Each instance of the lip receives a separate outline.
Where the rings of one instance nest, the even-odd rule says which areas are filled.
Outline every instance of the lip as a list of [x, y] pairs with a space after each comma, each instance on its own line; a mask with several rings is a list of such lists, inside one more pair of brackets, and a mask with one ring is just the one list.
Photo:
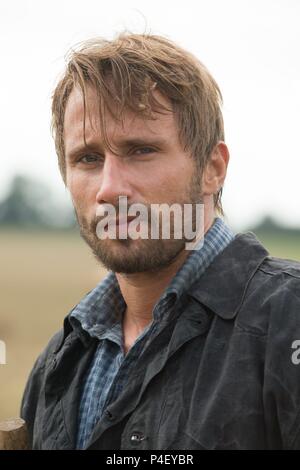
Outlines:
[[136, 218], [136, 216], [127, 216], [129, 217], [118, 218], [111, 220], [106, 224], [105, 229], [107, 229], [109, 225], [111, 225], [115, 224], [116, 227], [127, 226], [128, 226], [130, 222]]
[[128, 216], [130, 217], [120, 218], [122, 219], [117, 218], [115, 222], [116, 224], [116, 226], [127, 225], [133, 220], [137, 217], [133, 216]]

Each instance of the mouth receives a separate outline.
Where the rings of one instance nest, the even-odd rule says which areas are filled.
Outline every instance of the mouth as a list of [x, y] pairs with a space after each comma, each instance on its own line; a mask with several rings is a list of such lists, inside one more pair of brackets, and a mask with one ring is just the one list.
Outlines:
[[123, 225], [127, 225], [133, 220], [137, 217], [135, 216], [127, 216], [129, 217], [119, 218], [121, 219], [117, 218], [116, 221], [116, 225], [118, 226]]
[[113, 219], [108, 222], [105, 227], [105, 230], [109, 228], [107, 227], [110, 225], [114, 225], [117, 227], [127, 227], [135, 218], [136, 220], [136, 216], [128, 216], [126, 217], [119, 218], [118, 216], [116, 219]]

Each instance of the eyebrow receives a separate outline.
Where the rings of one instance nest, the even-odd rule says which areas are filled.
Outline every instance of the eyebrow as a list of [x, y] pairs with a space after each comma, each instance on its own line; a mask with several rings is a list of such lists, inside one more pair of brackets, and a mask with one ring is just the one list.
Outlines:
[[[133, 147], [144, 145], [145, 146], [150, 146], [163, 147], [167, 145], [167, 140], [160, 138], [144, 137], [146, 138], [136, 137], [132, 137], [134, 138], [123, 139], [118, 142], [114, 145], [115, 148], [119, 148], [123, 150]], [[68, 159], [72, 159], [86, 151], [92, 151], [96, 152], [103, 149], [103, 145], [94, 142], [87, 145], [80, 145], [72, 149], [68, 152], [66, 156]]]

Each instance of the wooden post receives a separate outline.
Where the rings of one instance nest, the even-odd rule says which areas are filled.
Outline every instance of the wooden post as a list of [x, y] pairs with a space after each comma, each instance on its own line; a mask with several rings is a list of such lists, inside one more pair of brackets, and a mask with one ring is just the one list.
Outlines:
[[27, 431], [25, 421], [20, 418], [14, 418], [3, 421], [0, 421], [0, 450], [24, 450], [29, 449]]

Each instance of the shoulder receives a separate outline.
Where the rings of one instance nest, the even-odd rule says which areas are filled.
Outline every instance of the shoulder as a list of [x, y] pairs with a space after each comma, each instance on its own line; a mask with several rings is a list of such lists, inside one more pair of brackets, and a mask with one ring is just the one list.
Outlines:
[[299, 308], [298, 315], [300, 314], [300, 262], [294, 260], [284, 259], [268, 256], [260, 266], [253, 280], [252, 288], [255, 287], [258, 291], [260, 295], [258, 296], [263, 303], [267, 303], [278, 311], [281, 307], [284, 310], [288, 308]]
[[[294, 260], [284, 259], [268, 256], [260, 266], [253, 280], [253, 283], [251, 287], [257, 289], [260, 294], [259, 297], [263, 303], [267, 303], [274, 308], [277, 307], [277, 311], [280, 307], [284, 308], [293, 307], [300, 307], [300, 262]], [[300, 314], [300, 309], [298, 313]]]
[[273, 415], [278, 417], [285, 448], [300, 448], [300, 436], [299, 432], [300, 426], [300, 373], [300, 265], [298, 261], [268, 257], [261, 265], [254, 279], [255, 290], [250, 291], [253, 296], [257, 291], [257, 309], [252, 310], [253, 317], [264, 334], [265, 342], [264, 377], [264, 397], [266, 410], [272, 410], [269, 417], [270, 429], [275, 425]]
[[255, 332], [259, 335], [264, 336], [269, 336], [280, 330], [282, 332], [297, 332], [300, 339], [300, 262], [293, 260], [284, 259], [268, 256], [264, 260], [249, 280], [244, 292], [244, 296], [236, 320], [237, 324], [243, 328]]
[[29, 376], [26, 387], [25, 394], [26, 396], [26, 391], [32, 387], [33, 383], [40, 380], [49, 361], [54, 353], [58, 350], [61, 345], [63, 341], [64, 336], [64, 332], [63, 328], [62, 328], [52, 336], [50, 340], [47, 345], [38, 357], [35, 362]]
[[30, 437], [32, 434], [34, 421], [37, 407], [44, 384], [45, 371], [47, 370], [47, 366], [52, 359], [53, 354], [60, 348], [64, 338], [64, 330], [62, 329], [53, 335], [47, 345], [38, 357], [35, 362], [28, 378], [21, 402], [21, 416], [26, 422]]
[[295, 260], [285, 259], [269, 256], [263, 261], [263, 262], [259, 269], [262, 272], [267, 275], [274, 277], [274, 276], [283, 275], [288, 279], [291, 277], [300, 280], [300, 262]]

